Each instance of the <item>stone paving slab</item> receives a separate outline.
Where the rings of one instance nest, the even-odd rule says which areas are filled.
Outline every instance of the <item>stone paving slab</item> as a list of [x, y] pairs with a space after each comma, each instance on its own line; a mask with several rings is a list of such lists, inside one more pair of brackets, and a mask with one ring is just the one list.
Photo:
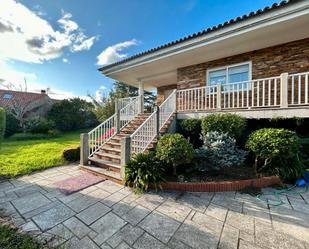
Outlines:
[[112, 213], [108, 213], [93, 224], [90, 226], [93, 230], [97, 232], [98, 234], [94, 239], [95, 242], [100, 245], [104, 243], [105, 241], [113, 235], [127, 223], [122, 219], [116, 215]]
[[52, 208], [48, 210], [33, 217], [32, 220], [44, 231], [68, 219], [74, 215], [74, 211], [73, 211], [63, 204], [60, 205]]
[[51, 202], [51, 201], [42, 194], [39, 192], [35, 193], [33, 193], [24, 197], [22, 197], [18, 199], [13, 200], [12, 203], [17, 210], [22, 214], [26, 213], [33, 210], [45, 205]]
[[[235, 192], [209, 193], [182, 193], [178, 191], [151, 192], [141, 195], [136, 195], [128, 188], [109, 181], [105, 181], [70, 195], [65, 195], [55, 189], [54, 182], [83, 173], [74, 165], [49, 169], [32, 175], [0, 182], [0, 216], [7, 216], [8, 220], [22, 230], [31, 234], [41, 241], [47, 241], [50, 246], [60, 246], [60, 248], [97, 249], [137, 249], [141, 248], [200, 249], [210, 248], [231, 249], [309, 249], [309, 192], [294, 195], [288, 194], [280, 196], [285, 204], [277, 207], [260, 201], [252, 196]], [[274, 189], [269, 188], [262, 191], [266, 192]]]
[[181, 223], [158, 212], [153, 212], [144, 219], [139, 225], [142, 229], [146, 231], [153, 236], [163, 242], [166, 243], [169, 241], [172, 236], [176, 231], [180, 225]]

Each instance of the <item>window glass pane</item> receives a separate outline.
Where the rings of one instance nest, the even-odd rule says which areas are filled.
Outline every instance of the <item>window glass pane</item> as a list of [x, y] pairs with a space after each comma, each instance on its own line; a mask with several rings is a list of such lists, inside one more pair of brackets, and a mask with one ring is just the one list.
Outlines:
[[11, 99], [12, 98], [12, 94], [8, 93], [5, 93], [3, 96], [4, 99]]
[[245, 81], [249, 80], [249, 65], [247, 64], [245, 65], [238, 66], [232, 67], [231, 66], [228, 70], [228, 81], [229, 83], [236, 82]]
[[219, 83], [223, 84], [226, 83], [226, 69], [222, 69], [224, 70], [218, 70], [209, 72], [209, 85], [215, 85]]

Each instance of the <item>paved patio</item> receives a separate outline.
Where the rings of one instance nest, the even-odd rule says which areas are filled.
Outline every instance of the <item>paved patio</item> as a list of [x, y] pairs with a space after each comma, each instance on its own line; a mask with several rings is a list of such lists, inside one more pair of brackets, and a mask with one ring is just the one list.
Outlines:
[[66, 248], [99, 248], [106, 249], [115, 248], [120, 249], [137, 248], [173, 248], [178, 249], [201, 248], [238, 248], [242, 249], [257, 248], [270, 248], [291, 249], [296, 248], [309, 249], [309, 193], [282, 197], [285, 204], [278, 207], [270, 207], [251, 196], [235, 192], [217, 193], [191, 193], [169, 192], [149, 193], [142, 195], [135, 195], [129, 189], [109, 181], [105, 181], [73, 194], [66, 196], [57, 190], [53, 184], [57, 181], [83, 173], [79, 171], [77, 166], [66, 166], [50, 169], [42, 172], [12, 180], [0, 182], [0, 215], [9, 217], [14, 224], [31, 233], [42, 241], [46, 241], [53, 246], [62, 245]]

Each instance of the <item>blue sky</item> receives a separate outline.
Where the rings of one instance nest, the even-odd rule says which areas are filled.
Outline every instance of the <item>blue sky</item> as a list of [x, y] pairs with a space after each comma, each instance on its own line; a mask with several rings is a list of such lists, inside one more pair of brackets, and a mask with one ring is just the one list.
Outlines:
[[57, 93], [54, 97], [61, 98], [75, 96], [85, 96], [89, 93], [94, 94], [100, 89], [106, 91], [111, 87], [113, 81], [100, 74], [97, 70], [102, 64], [106, 64], [179, 38], [265, 6], [271, 5], [275, 0], [155, 0], [151, 1], [135, 0], [117, 0], [113, 1], [93, 0], [22, 0], [18, 1], [10, 0], [0, 0], [0, 79], [19, 82], [25, 77], [28, 83], [28, 90], [38, 90], [42, 88], [50, 87], [52, 92]]

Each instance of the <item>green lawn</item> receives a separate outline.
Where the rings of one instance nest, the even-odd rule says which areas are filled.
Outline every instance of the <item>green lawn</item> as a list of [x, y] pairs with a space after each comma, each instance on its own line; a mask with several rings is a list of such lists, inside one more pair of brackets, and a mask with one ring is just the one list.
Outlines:
[[0, 248], [5, 249], [37, 249], [48, 248], [44, 246], [35, 241], [30, 235], [18, 233], [17, 230], [10, 227], [9, 226], [0, 224]]
[[29, 137], [21, 136], [21, 134], [15, 135], [5, 140], [2, 144], [0, 151], [0, 177], [13, 177], [19, 175], [30, 173], [34, 171], [56, 166], [62, 165], [66, 163], [62, 156], [62, 151], [66, 148], [79, 146], [80, 133], [83, 131], [72, 132], [64, 133], [56, 137], [49, 137], [33, 136]]

